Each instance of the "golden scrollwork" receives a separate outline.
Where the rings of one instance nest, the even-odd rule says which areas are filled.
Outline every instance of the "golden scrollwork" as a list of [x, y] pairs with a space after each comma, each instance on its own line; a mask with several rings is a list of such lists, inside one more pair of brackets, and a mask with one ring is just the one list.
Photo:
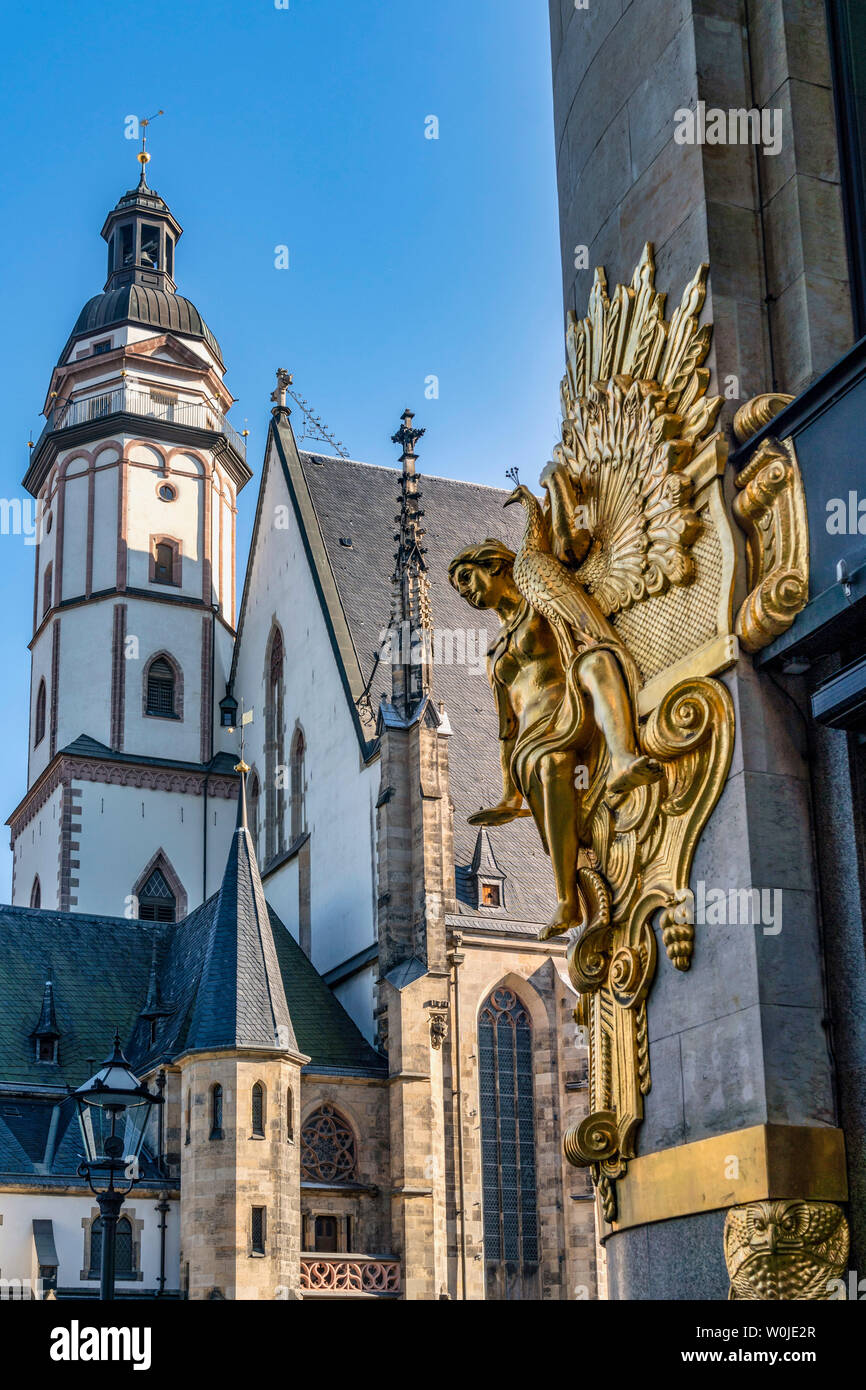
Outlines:
[[808, 600], [809, 539], [804, 490], [793, 442], [765, 439], [736, 479], [738, 491], [733, 504], [734, 515], [746, 536], [749, 592], [736, 617], [735, 630], [743, 646], [752, 653], [766, 646], [789, 627]]
[[730, 1281], [729, 1299], [757, 1301], [821, 1301], [837, 1297], [837, 1283], [847, 1264], [849, 1248], [849, 1229], [843, 1210], [835, 1203], [777, 1198], [730, 1208], [727, 1213], [724, 1232], [724, 1253]]
[[527, 519], [517, 555], [494, 538], [466, 548], [449, 565], [451, 583], [471, 605], [496, 610], [502, 625], [489, 653], [489, 673], [499, 712], [503, 791], [499, 803], [472, 816], [471, 823], [493, 825], [531, 814], [551, 861], [558, 904], [541, 937], [569, 933], [568, 970], [582, 1001], [576, 1015], [590, 1035], [590, 1115], [565, 1138], [568, 1160], [591, 1168], [608, 1221], [616, 1214], [615, 1184], [635, 1151], [635, 1135], [651, 1083], [646, 1005], [656, 966], [655, 917], [672, 966], [687, 971], [694, 947], [687, 882], [696, 843], [725, 782], [733, 746], [734, 710], [726, 688], [711, 677], [737, 659], [731, 631], [734, 554], [719, 484], [727, 453], [715, 426], [722, 399], [707, 397], [710, 327], [698, 325], [706, 293], [707, 266], [700, 266], [669, 321], [655, 286], [652, 250], [647, 245], [631, 283], [608, 296], [603, 272], [597, 270], [587, 318], [569, 317], [561, 437], [541, 475], [543, 502], [518, 480], [506, 503], [522, 505]]
[[737, 410], [733, 423], [733, 432], [738, 443], [744, 443], [773, 419], [795, 399], [792, 395], [781, 393], [767, 393], [752, 398]]

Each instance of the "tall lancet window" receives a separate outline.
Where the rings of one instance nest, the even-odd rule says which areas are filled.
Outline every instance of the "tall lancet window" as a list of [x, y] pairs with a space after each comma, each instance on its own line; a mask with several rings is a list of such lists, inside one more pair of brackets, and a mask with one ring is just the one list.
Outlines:
[[532, 1030], [530, 1016], [512, 989], [496, 987], [485, 1002], [479, 1017], [479, 1054], [484, 1240], [487, 1298], [498, 1299], [539, 1299], [539, 1254], [532, 1059]]
[[303, 730], [298, 726], [293, 737], [291, 759], [291, 838], [293, 842], [302, 834], [305, 828], [305, 740]]
[[258, 775], [255, 771], [251, 774], [248, 795], [248, 823], [254, 849], [258, 855], [259, 813], [260, 791], [260, 785]]
[[272, 631], [266, 655], [265, 761], [266, 765], [265, 809], [265, 858], [267, 862], [285, 848], [285, 791], [287, 770], [285, 764], [284, 674], [285, 662], [283, 640], [280, 630], [275, 626]]
[[34, 728], [34, 746], [38, 745], [45, 736], [46, 724], [46, 686], [43, 678], [38, 688], [35, 713]]

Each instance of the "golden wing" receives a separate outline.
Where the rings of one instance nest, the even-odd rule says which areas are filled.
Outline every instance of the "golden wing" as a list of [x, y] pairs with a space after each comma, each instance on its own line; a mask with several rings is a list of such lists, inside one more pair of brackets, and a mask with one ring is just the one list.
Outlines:
[[696, 576], [690, 549], [701, 529], [691, 502], [692, 482], [683, 470], [715, 424], [722, 398], [705, 398], [710, 372], [702, 366], [710, 345], [709, 328], [698, 328], [698, 316], [706, 295], [706, 266], [700, 267], [669, 322], [664, 317], [664, 295], [655, 292], [652, 250], [648, 244], [629, 288], [620, 284], [611, 302], [602, 270], [597, 272], [586, 319], [569, 316], [566, 371], [561, 390], [563, 413], [562, 444], [542, 479], [548, 489], [554, 550], [566, 563], [579, 563], [578, 578], [607, 617]]

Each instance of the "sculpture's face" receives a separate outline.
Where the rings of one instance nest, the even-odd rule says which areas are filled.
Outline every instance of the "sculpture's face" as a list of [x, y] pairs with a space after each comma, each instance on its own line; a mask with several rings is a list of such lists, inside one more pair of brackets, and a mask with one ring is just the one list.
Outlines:
[[473, 606], [480, 609], [494, 608], [500, 600], [504, 591], [505, 576], [501, 573], [495, 573], [478, 563], [467, 561], [458, 566], [453, 575], [453, 582], [457, 590], [465, 600]]

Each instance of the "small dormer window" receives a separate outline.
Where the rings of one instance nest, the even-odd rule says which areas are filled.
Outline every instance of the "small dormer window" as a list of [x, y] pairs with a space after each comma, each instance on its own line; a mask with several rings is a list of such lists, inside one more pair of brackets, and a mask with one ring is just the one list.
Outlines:
[[52, 1038], [44, 1037], [39, 1037], [36, 1041], [36, 1062], [54, 1064], [57, 1060], [57, 1040]]
[[94, 343], [93, 348], [94, 355], [98, 355], [106, 353], [110, 351], [112, 346], [111, 339], [107, 339]]
[[501, 889], [499, 883], [494, 883], [482, 882], [480, 885], [480, 905], [483, 907], [490, 907], [497, 908], [501, 906]]

